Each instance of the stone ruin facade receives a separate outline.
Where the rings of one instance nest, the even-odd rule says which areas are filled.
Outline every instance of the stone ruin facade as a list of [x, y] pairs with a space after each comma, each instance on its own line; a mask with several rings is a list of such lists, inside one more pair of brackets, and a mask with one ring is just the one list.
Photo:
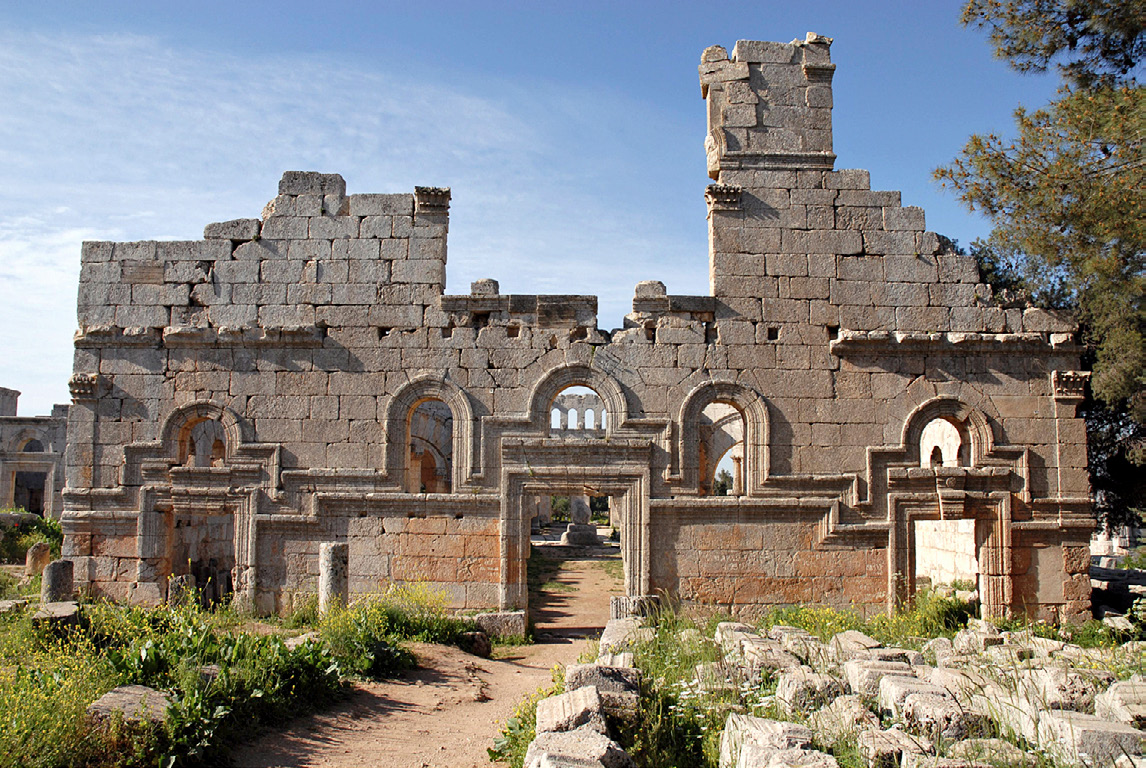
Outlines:
[[54, 405], [50, 416], [17, 417], [18, 400], [20, 391], [0, 387], [0, 509], [19, 509], [53, 519], [59, 519], [63, 510], [62, 493], [65, 478], [64, 467], [64, 453], [68, 405]]
[[[973, 258], [944, 251], [919, 208], [901, 206], [899, 192], [872, 191], [865, 170], [834, 170], [830, 39], [812, 35], [789, 44], [744, 41], [704, 51], [699, 76], [707, 113], [710, 296], [668, 295], [660, 282], [640, 282], [622, 330], [599, 329], [595, 296], [501, 295], [495, 280], [477, 280], [466, 294], [445, 293], [449, 189], [417, 187], [412, 194], [347, 194], [341, 176], [288, 171], [261, 217], [209, 224], [201, 241], [83, 244], [64, 500], [65, 551], [80, 583], [95, 594], [143, 603], [162, 601], [170, 578], [191, 574], [261, 612], [283, 611], [318, 586], [320, 544], [347, 544], [352, 595], [415, 580], [442, 589], [455, 609], [526, 609], [530, 522], [544, 496], [607, 496], [620, 530], [625, 592], [727, 607], [747, 615], [776, 604], [817, 603], [882, 612], [913, 599], [926, 526], [945, 525], [968, 540], [984, 614], [1073, 619], [1089, 611], [1088, 543], [1094, 524], [1088, 494], [1084, 424], [1075, 414], [1085, 386], [1073, 322], [1044, 311], [994, 307]], [[558, 397], [573, 385], [597, 393], [594, 429], [572, 429], [559, 409], [586, 411]], [[736, 480], [729, 496], [712, 495], [713, 472], [726, 453], [736, 459]]]

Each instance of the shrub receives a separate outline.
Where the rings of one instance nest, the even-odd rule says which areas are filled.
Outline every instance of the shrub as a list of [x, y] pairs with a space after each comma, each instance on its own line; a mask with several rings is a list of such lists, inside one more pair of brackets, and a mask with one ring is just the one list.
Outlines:
[[57, 559], [60, 555], [63, 538], [61, 524], [57, 521], [38, 517], [32, 520], [20, 520], [3, 530], [0, 539], [0, 561], [11, 564], [24, 564], [27, 550], [34, 544], [40, 542], [47, 542], [51, 549], [52, 559]]

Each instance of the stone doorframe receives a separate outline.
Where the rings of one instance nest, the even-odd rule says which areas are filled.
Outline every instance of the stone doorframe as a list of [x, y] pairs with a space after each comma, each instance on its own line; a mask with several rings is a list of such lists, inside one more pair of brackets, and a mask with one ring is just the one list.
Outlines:
[[499, 603], [500, 610], [528, 610], [528, 590], [526, 578], [526, 563], [529, 552], [531, 527], [524, 503], [525, 496], [578, 494], [608, 495], [618, 508], [621, 525], [621, 546], [624, 569], [624, 586], [626, 596], [642, 596], [650, 594], [650, 524], [649, 505], [651, 482], [648, 442], [641, 445], [637, 441], [599, 442], [593, 447], [605, 455], [591, 465], [567, 460], [580, 451], [566, 449], [557, 441], [544, 440], [526, 448], [524, 453], [534, 459], [544, 459], [539, 463], [514, 461], [509, 457], [503, 465], [503, 487], [500, 533], [501, 543], [501, 583]]
[[[888, 506], [891, 523], [888, 539], [888, 611], [912, 604], [916, 588], [915, 525], [919, 520], [975, 520], [975, 540], [982, 619], [1010, 617], [1013, 601], [1012, 534], [1012, 495], [1007, 489], [973, 493], [958, 491], [944, 485], [941, 478], [937, 489], [930, 492], [894, 492], [888, 494]], [[964, 477], [956, 476], [946, 479], [966, 482]]]

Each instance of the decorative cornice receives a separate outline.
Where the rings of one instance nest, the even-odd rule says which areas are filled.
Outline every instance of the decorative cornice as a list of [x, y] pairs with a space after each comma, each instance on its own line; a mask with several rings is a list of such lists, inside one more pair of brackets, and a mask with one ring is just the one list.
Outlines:
[[734, 185], [718, 184], [711, 184], [706, 189], [705, 197], [710, 211], [731, 211], [740, 210], [742, 205], [742, 187]]
[[449, 187], [427, 187], [415, 186], [415, 213], [448, 213], [451, 191]]
[[813, 84], [820, 83], [831, 83], [837, 65], [829, 63], [811, 63], [805, 62], [802, 66], [804, 74], [808, 81]]
[[1091, 375], [1090, 371], [1066, 371], [1054, 370], [1051, 374], [1052, 385], [1055, 399], [1061, 402], [1076, 403], [1084, 400], [1086, 387]]
[[100, 380], [99, 374], [93, 373], [75, 373], [70, 378], [68, 383], [70, 393], [74, 402], [85, 400], [93, 400], [97, 398]]
[[175, 326], [147, 328], [139, 327], [122, 328], [108, 325], [82, 327], [75, 333], [74, 341], [76, 348], [86, 348], [162, 346], [169, 347], [223, 347], [246, 346], [289, 347], [312, 347], [321, 346], [324, 335], [323, 329], [317, 326], [299, 325], [276, 327], [249, 326], [245, 327], [219, 327]]
[[840, 356], [851, 354], [895, 355], [913, 351], [928, 352], [941, 351], [953, 353], [1003, 351], [1028, 348], [1039, 349], [1051, 348], [1064, 351], [1077, 351], [1078, 347], [1072, 341], [1056, 343], [1058, 334], [1049, 334], [1035, 332], [1007, 333], [938, 332], [940, 333], [841, 330], [838, 338], [830, 343], [830, 353]]

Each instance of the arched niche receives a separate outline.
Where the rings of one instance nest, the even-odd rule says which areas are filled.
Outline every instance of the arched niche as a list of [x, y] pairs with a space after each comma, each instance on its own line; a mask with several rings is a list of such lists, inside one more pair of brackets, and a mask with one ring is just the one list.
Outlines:
[[[994, 436], [989, 422], [983, 413], [952, 397], [937, 397], [919, 406], [907, 418], [902, 438], [902, 443], [907, 452], [908, 463], [930, 468], [936, 447], [942, 456], [943, 466], [959, 466], [972, 467], [980, 465], [985, 457], [994, 449]], [[952, 448], [956, 455], [952, 456]]]
[[583, 387], [593, 390], [601, 400], [604, 420], [598, 415], [598, 431], [603, 430], [607, 436], [622, 426], [628, 418], [628, 410], [626, 398], [619, 384], [613, 379], [600, 371], [586, 365], [569, 365], [551, 371], [544, 375], [534, 387], [530, 400], [530, 421], [533, 428], [546, 433], [553, 429], [551, 414], [558, 395], [570, 387]]
[[386, 440], [383, 463], [389, 477], [405, 487], [409, 485], [406, 479], [410, 436], [409, 427], [411, 418], [421, 404], [431, 401], [439, 401], [448, 409], [451, 417], [452, 466], [450, 470], [450, 491], [455, 492], [472, 477], [475, 451], [474, 416], [468, 397], [460, 387], [442, 378], [424, 375], [408, 383], [392, 397], [386, 409]]
[[[15, 452], [43, 452], [48, 444], [47, 438], [43, 431], [32, 428], [26, 428], [20, 430], [10, 441], [8, 445], [8, 450]], [[34, 448], [37, 443], [40, 447]]]
[[722, 403], [730, 406], [743, 417], [743, 465], [744, 493], [750, 495], [762, 487], [768, 476], [768, 414], [766, 400], [756, 392], [736, 383], [709, 381], [696, 386], [683, 401], [679, 417], [680, 433], [679, 449], [682, 489], [701, 494], [705, 485], [703, 475], [707, 462], [702, 454], [704, 410], [711, 404]]
[[197, 466], [210, 466], [217, 461], [234, 455], [243, 441], [241, 427], [237, 417], [230, 410], [210, 401], [197, 401], [175, 409], [165, 420], [161, 433], [163, 452], [177, 464], [186, 464], [193, 453], [200, 460], [193, 462]]

